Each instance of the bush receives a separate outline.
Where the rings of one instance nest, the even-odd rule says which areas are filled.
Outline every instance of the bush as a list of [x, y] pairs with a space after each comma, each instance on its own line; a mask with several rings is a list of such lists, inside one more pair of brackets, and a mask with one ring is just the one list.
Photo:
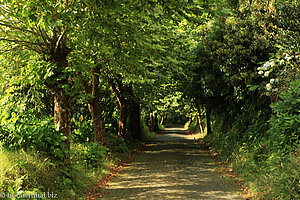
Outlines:
[[93, 167], [102, 166], [104, 159], [107, 154], [109, 150], [109, 149], [103, 146], [98, 143], [90, 142], [92, 143], [87, 143], [83, 146], [85, 147], [81, 149], [81, 155], [84, 162], [88, 167]]
[[[251, 190], [255, 192], [256, 198], [261, 199], [299, 199], [299, 174], [296, 169], [299, 169], [299, 146], [300, 119], [299, 115], [300, 99], [300, 79], [290, 82], [288, 89], [282, 92], [280, 95], [281, 100], [271, 105], [273, 113], [267, 120], [267, 115], [261, 111], [251, 113], [252, 117], [250, 118], [246, 108], [243, 113], [238, 116], [230, 129], [225, 132], [220, 130], [204, 140], [214, 145], [214, 150], [221, 154], [221, 158], [229, 162], [234, 171], [247, 183]], [[245, 103], [244, 107], [249, 106]]]
[[17, 150], [21, 149], [30, 150], [34, 150], [52, 158], [58, 160], [63, 160], [67, 154], [66, 149], [66, 145], [63, 141], [67, 138], [64, 134], [56, 128], [52, 118], [47, 118], [42, 121], [35, 119], [37, 120], [22, 119], [18, 120], [13, 124], [8, 124], [0, 130], [0, 139], [3, 143], [2, 142], [4, 148]]
[[279, 149], [286, 151], [290, 151], [295, 149], [299, 144], [300, 122], [300, 78], [290, 83], [289, 89], [284, 91], [279, 95], [282, 100], [271, 105], [272, 108], [275, 114], [271, 116], [269, 122], [271, 126], [267, 133], [269, 134], [270, 138], [270, 145], [274, 150]]
[[[148, 127], [144, 121], [142, 121], [141, 124], [141, 135], [142, 141], [148, 141], [152, 139], [154, 136], [155, 138], [156, 133], [155, 132], [151, 132], [149, 127]], [[163, 127], [160, 127], [158, 128], [163, 129]]]
[[109, 136], [107, 138], [107, 143], [109, 148], [112, 152], [121, 153], [128, 153], [130, 152], [126, 143], [124, 139], [124, 138], [117, 136], [118, 135], [109, 134]]
[[88, 142], [93, 141], [94, 133], [93, 131], [92, 120], [88, 119], [83, 119], [82, 115], [81, 117], [80, 115], [79, 120], [76, 120], [75, 117], [73, 118], [71, 122], [72, 132], [71, 138], [73, 142], [78, 143], [84, 143]]

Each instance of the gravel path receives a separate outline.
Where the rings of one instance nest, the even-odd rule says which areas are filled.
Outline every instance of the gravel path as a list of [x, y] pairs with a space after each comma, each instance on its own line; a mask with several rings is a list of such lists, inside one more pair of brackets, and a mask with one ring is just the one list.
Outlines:
[[195, 135], [189, 135], [185, 133], [183, 128], [166, 128], [163, 133], [147, 146], [146, 150], [135, 158], [133, 162], [127, 165], [113, 182], [109, 183], [104, 192], [103, 199], [113, 200], [148, 199], [162, 200], [167, 199], [240, 199], [235, 193], [232, 185], [226, 182], [216, 170], [216, 165], [210, 155], [201, 150], [194, 142]]

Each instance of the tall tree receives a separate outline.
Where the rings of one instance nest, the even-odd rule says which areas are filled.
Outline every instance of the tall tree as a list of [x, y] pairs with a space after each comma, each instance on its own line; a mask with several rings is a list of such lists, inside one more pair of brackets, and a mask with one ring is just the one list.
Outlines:
[[46, 67], [47, 75], [45, 80], [44, 78], [44, 83], [52, 94], [54, 98], [54, 120], [58, 127], [64, 132], [67, 137], [65, 141], [69, 150], [70, 146], [70, 139], [69, 141], [70, 131], [71, 105], [70, 103], [71, 99], [70, 91], [66, 91], [72, 84], [66, 71], [68, 67], [68, 62], [67, 58], [71, 50], [67, 43], [68, 35], [69, 37], [68, 25], [63, 23], [64, 16], [69, 14], [70, 5], [68, 1], [46, 2], [19, 1], [5, 0], [0, 8], [1, 21], [0, 19], [1, 33], [0, 40], [7, 43], [6, 48], [13, 51], [10, 47], [13, 46], [19, 46], [26, 50], [36, 53], [45, 61], [52, 64]]
[[90, 85], [88, 82], [82, 75], [81, 73], [77, 72], [77, 76], [80, 81], [85, 93], [88, 103], [88, 108], [90, 112], [92, 119], [94, 135], [94, 142], [97, 142], [103, 145], [107, 144], [106, 143], [106, 138], [105, 127], [102, 115], [102, 111], [101, 106], [99, 100], [100, 100], [99, 85], [99, 77], [100, 71], [98, 66], [91, 68], [92, 79]]

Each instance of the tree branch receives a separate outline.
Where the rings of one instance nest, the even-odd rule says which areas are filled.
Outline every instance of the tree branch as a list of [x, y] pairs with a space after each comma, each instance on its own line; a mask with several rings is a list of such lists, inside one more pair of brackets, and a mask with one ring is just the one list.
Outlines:
[[15, 27], [15, 26], [3, 23], [0, 22], [0, 26], [3, 26], [18, 30], [21, 30], [19, 31], [30, 33], [34, 35], [39, 35], [35, 32], [30, 30], [17, 27]]
[[44, 40], [48, 41], [50, 44], [52, 41], [52, 40], [48, 35], [45, 30], [40, 28], [39, 26], [38, 28], [37, 28], [40, 33], [42, 37], [42, 38], [46, 38]]
[[[42, 43], [38, 43], [25, 41], [16, 40], [3, 38], [0, 38], [0, 41], [5, 41], [17, 44], [17, 45], [26, 47], [27, 48], [30, 50], [31, 50], [40, 54], [46, 54], [48, 53], [46, 49], [43, 49]], [[36, 47], [36, 48], [33, 47], [37, 46]], [[39, 46], [40, 48], [40, 49], [38, 48]]]
[[59, 45], [60, 45], [61, 41], [62, 43], [63, 44], [64, 44], [64, 40], [67, 38], [65, 36], [66, 32], [66, 28], [64, 28], [61, 34], [57, 40], [56, 43], [55, 50], [57, 50]]
[[28, 44], [26, 45], [36, 45], [40, 46], [44, 44], [42, 43], [32, 42], [26, 41], [16, 40], [14, 39], [0, 38], [0, 41], [4, 41], [11, 42], [22, 45]]

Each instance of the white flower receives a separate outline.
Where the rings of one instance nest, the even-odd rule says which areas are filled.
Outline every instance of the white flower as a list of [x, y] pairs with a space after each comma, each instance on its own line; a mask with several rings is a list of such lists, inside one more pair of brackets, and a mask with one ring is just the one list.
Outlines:
[[271, 63], [268, 62], [264, 63], [264, 64], [262, 68], [263, 70], [267, 70], [269, 68], [270, 64]]
[[285, 56], [285, 59], [289, 61], [291, 58], [292, 60], [292, 56], [289, 56], [287, 53]]
[[270, 84], [272, 84], [276, 81], [273, 77], [271, 80], [270, 78]]
[[267, 84], [266, 85], [266, 89], [270, 91], [272, 89], [272, 85], [269, 83]]
[[258, 67], [257, 70], [260, 71], [261, 69], [261, 67]]
[[258, 74], [261, 75], [265, 72], [262, 71], [259, 71]]
[[273, 60], [271, 63], [270, 61], [270, 66], [273, 67], [275, 66], [275, 62]]
[[271, 71], [266, 71], [264, 74], [265, 77], [268, 77], [270, 72]]
[[280, 63], [280, 65], [283, 65], [285, 61], [283, 60], [281, 60]]
[[277, 88], [276, 88], [272, 91], [277, 92], [280, 90]]

